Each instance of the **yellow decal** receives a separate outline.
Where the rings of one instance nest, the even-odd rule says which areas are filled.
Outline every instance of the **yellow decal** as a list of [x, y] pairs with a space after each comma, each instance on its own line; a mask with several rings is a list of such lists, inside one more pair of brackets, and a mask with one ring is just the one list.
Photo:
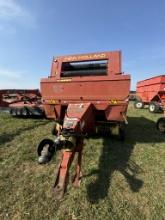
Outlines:
[[116, 99], [113, 99], [109, 101], [111, 105], [112, 104], [114, 105], [118, 104], [118, 101]]
[[48, 104], [56, 104], [57, 103], [56, 100], [50, 99], [52, 100], [48, 100]]
[[99, 54], [91, 54], [87, 55], [73, 56], [64, 57], [64, 60], [67, 61], [84, 60], [90, 60], [94, 59], [92, 60], [99, 59], [105, 59], [106, 58], [106, 54], [105, 53], [101, 53]]
[[70, 82], [72, 80], [70, 79], [60, 79], [56, 81], [60, 82]]

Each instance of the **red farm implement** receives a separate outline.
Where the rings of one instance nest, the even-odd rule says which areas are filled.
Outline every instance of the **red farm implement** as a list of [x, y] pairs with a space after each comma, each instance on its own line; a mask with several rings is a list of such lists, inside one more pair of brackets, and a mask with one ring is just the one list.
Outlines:
[[39, 115], [43, 115], [44, 113], [41, 101], [41, 95], [38, 89], [28, 90], [13, 89], [8, 89], [6, 90], [0, 90], [0, 106], [2, 110], [4, 109], [10, 111], [10, 114], [14, 116], [22, 116]]
[[73, 186], [79, 186], [81, 177], [81, 163], [84, 138], [90, 134], [97, 133], [113, 135], [119, 136], [120, 140], [124, 138], [124, 125], [127, 121], [126, 115], [128, 103], [130, 87], [130, 76], [122, 74], [121, 67], [121, 51], [115, 51], [113, 52], [109, 52], [62, 56], [53, 58], [51, 73], [49, 77], [41, 80], [41, 91], [45, 113], [47, 117], [56, 121], [53, 132], [55, 135], [55, 140], [45, 139], [41, 141], [38, 147], [39, 163], [45, 163], [49, 161], [57, 148], [61, 153], [61, 159], [57, 168], [56, 177], [54, 185], [54, 190], [57, 198], [59, 199], [63, 196], [67, 186], [69, 177], [69, 169], [76, 154], [78, 156], [77, 160], [76, 171], [73, 181]]
[[149, 105], [149, 111], [152, 112], [159, 112], [160, 110], [162, 111], [165, 100], [165, 75], [160, 75], [162, 76], [157, 76], [152, 78], [141, 81], [137, 83], [136, 96], [135, 107], [139, 109], [143, 108], [145, 105]]

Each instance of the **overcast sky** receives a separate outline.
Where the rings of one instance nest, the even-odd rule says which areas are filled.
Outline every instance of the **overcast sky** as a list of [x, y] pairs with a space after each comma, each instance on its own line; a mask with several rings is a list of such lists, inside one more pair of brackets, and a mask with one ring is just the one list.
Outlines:
[[165, 74], [165, 0], [70, 0], [0, 0], [0, 89], [7, 88], [39, 88], [40, 78], [49, 76], [52, 58], [54, 55], [61, 55], [93, 52], [117, 50], [121, 50], [123, 57], [123, 71], [131, 74], [132, 80], [132, 89], [134, 89], [137, 81], [156, 75]]

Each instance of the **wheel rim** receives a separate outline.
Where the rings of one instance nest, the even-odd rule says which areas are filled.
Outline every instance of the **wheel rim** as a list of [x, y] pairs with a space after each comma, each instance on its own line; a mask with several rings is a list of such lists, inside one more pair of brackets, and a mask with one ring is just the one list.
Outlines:
[[26, 116], [27, 114], [27, 110], [25, 109], [22, 110], [22, 115]]
[[15, 116], [16, 116], [16, 110], [14, 109], [12, 109], [12, 115]]
[[48, 151], [51, 151], [52, 155], [54, 152], [53, 153], [54, 147], [52, 150], [51, 146], [52, 147], [54, 143], [51, 139], [43, 139], [39, 144], [37, 148], [38, 157], [39, 156], [41, 156], [41, 152], [45, 146], [48, 146]]
[[149, 108], [152, 113], [155, 109], [155, 106], [154, 105], [150, 105]]
[[143, 105], [141, 102], [137, 102], [136, 105], [137, 108], [142, 108], [142, 104]]
[[21, 109], [17, 109], [17, 115], [20, 116], [21, 114]]

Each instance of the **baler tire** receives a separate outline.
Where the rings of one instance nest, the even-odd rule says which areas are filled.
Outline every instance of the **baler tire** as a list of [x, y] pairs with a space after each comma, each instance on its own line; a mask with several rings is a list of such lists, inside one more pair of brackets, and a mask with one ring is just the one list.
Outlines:
[[141, 101], [137, 100], [134, 102], [134, 107], [137, 109], [143, 109], [144, 105], [145, 104]]
[[160, 109], [159, 105], [155, 102], [151, 102], [149, 105], [149, 112], [154, 113], [156, 113], [160, 111]]
[[53, 147], [54, 143], [54, 141], [50, 139], [43, 139], [39, 144], [37, 147], [37, 152], [38, 156], [41, 156], [41, 153], [44, 147], [44, 146], [49, 145], [49, 152], [53, 155], [55, 151], [55, 148]]
[[162, 118], [159, 118], [156, 124], [157, 129], [162, 133], [165, 133], [165, 117], [160, 117]]

